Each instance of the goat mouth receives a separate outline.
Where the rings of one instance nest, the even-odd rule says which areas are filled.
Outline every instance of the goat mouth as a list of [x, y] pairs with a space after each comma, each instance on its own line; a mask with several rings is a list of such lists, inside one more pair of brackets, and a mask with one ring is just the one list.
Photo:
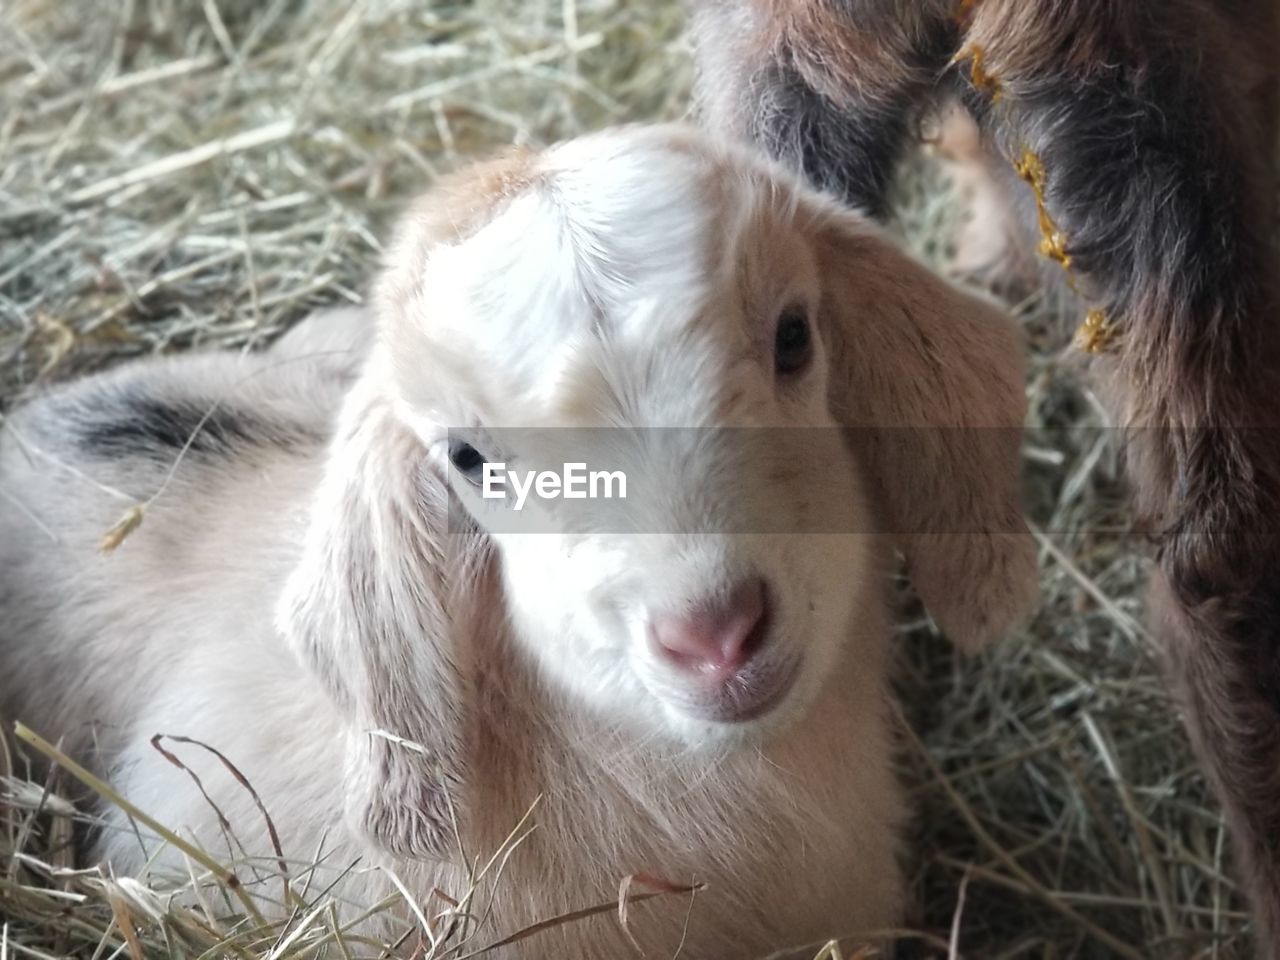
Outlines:
[[800, 671], [798, 658], [783, 662], [748, 664], [712, 691], [708, 691], [698, 702], [699, 711], [712, 721], [729, 724], [741, 724], [762, 718], [781, 704], [794, 686]]

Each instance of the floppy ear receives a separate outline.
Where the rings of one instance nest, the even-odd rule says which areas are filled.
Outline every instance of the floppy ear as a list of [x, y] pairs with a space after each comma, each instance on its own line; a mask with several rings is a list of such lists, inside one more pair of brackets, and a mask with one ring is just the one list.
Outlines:
[[347, 396], [321, 484], [312, 506], [302, 554], [277, 606], [277, 625], [297, 654], [313, 669], [348, 720], [347, 816], [355, 828], [381, 846], [403, 857], [442, 857], [454, 851], [456, 824], [461, 821], [469, 737], [467, 644], [453, 642], [469, 627], [467, 607], [480, 551], [472, 537], [448, 534], [446, 482], [428, 462], [426, 447], [394, 415], [391, 401], [381, 394], [384, 378], [371, 367]]
[[856, 452], [868, 471], [883, 521], [906, 556], [913, 581], [923, 601], [944, 632], [962, 648], [973, 650], [1010, 628], [1032, 605], [1037, 587], [1034, 545], [1022, 519], [1019, 486], [1020, 439], [1025, 407], [1022, 339], [1010, 316], [941, 279], [855, 217], [835, 213], [823, 222], [818, 243], [824, 289], [822, 311], [832, 358], [830, 394], [835, 417], [850, 429]]

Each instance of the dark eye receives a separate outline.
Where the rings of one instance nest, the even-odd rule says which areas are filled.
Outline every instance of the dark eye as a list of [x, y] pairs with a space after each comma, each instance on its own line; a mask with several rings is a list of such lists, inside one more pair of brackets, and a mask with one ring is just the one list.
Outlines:
[[775, 370], [778, 375], [795, 374], [806, 366], [812, 353], [812, 342], [808, 317], [803, 309], [793, 308], [783, 312], [778, 321], [775, 336]]
[[462, 441], [450, 441], [448, 457], [452, 465], [464, 478], [473, 483], [479, 483], [486, 460], [475, 447]]

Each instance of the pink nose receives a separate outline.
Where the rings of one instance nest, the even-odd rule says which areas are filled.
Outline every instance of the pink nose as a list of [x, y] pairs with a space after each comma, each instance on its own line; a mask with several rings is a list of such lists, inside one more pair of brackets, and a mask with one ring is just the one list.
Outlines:
[[726, 598], [714, 603], [705, 604], [679, 616], [662, 616], [651, 621], [650, 627], [654, 640], [667, 659], [685, 670], [722, 676], [736, 671], [751, 657], [762, 638], [766, 616], [766, 593], [763, 579], [753, 578], [738, 584]]

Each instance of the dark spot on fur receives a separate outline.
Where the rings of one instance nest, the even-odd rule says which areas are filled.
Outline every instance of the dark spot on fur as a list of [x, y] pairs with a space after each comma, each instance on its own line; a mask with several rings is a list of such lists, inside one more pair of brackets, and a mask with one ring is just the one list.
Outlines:
[[315, 443], [322, 439], [295, 425], [273, 423], [251, 412], [210, 400], [207, 404], [190, 400], [161, 400], [146, 396], [126, 395], [100, 411], [82, 407], [71, 413], [81, 449], [89, 455], [109, 459], [139, 456], [171, 461], [186, 448], [188, 455], [229, 456], [248, 447], [290, 447], [303, 443]]
[[850, 205], [879, 217], [885, 213], [886, 192], [905, 139], [908, 121], [901, 110], [891, 108], [876, 118], [840, 107], [811, 89], [790, 69], [780, 68], [767, 82], [774, 107], [760, 120], [754, 136], [768, 151], [798, 167], [812, 183], [841, 197]]
[[[888, 213], [888, 191], [897, 167], [935, 83], [955, 45], [955, 27], [946, 16], [903, 15], [898, 0], [844, 0], [826, 8], [818, 4], [790, 8], [793, 31], [787, 44], [752, 78], [752, 93], [757, 103], [750, 135], [770, 153], [801, 170], [810, 182], [874, 217], [883, 218]], [[814, 72], [825, 75], [828, 92], [814, 88]], [[814, 37], [828, 38], [829, 46], [816, 54]], [[879, 24], [881, 30], [868, 29], [868, 23]]]

